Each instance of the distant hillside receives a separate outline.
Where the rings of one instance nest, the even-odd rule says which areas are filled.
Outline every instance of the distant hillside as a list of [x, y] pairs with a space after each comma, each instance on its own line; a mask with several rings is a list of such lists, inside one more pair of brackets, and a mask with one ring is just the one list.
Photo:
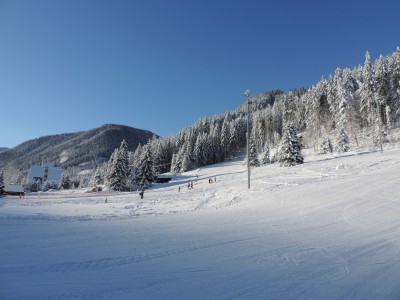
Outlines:
[[31, 165], [41, 163], [42, 161], [53, 162], [65, 168], [94, 160], [103, 158], [108, 159], [115, 148], [119, 147], [120, 144], [123, 139], [127, 142], [129, 150], [134, 150], [139, 144], [145, 144], [155, 134], [149, 131], [137, 129], [126, 126], [107, 124], [95, 129], [74, 133], [70, 133], [46, 136], [27, 141], [13, 148], [0, 152], [0, 168], [10, 164], [20, 170], [27, 170]]
[[4, 147], [0, 147], [0, 153], [9, 149], [9, 148]]

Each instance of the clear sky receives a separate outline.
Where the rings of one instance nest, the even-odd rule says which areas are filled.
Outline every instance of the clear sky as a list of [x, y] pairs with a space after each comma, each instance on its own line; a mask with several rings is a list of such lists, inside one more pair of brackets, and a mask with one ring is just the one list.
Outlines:
[[254, 94], [273, 89], [289, 90], [294, 88], [309, 87], [334, 71], [336, 67], [352, 67], [364, 63], [365, 51], [369, 50], [373, 59], [393, 52], [400, 43], [400, 0], [331, 1], [267, 0], [143, 0], [139, 1], [107, 0], [0, 0], [0, 147], [13, 147], [26, 140], [46, 135], [87, 130], [109, 123], [121, 124], [152, 131], [162, 136], [175, 135], [180, 129], [189, 126], [202, 117], [216, 115], [235, 108], [244, 101], [243, 93], [247, 88]]

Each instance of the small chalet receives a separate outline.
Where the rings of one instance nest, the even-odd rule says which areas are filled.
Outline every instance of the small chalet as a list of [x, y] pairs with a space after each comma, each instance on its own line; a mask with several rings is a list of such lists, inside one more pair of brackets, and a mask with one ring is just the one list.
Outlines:
[[163, 173], [165, 174], [160, 174], [155, 176], [155, 178], [154, 182], [157, 183], [167, 183], [171, 180], [173, 175], [170, 173]]
[[3, 194], [7, 195], [18, 196], [23, 196], [24, 194], [24, 190], [23, 186], [15, 184], [5, 184], [3, 191]]

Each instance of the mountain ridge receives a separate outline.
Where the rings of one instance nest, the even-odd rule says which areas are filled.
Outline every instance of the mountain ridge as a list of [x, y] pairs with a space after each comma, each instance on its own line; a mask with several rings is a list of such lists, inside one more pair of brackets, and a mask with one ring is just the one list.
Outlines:
[[115, 148], [119, 147], [120, 143], [124, 138], [127, 143], [129, 150], [134, 150], [138, 145], [147, 143], [149, 139], [157, 135], [150, 131], [131, 127], [125, 125], [109, 124], [105, 124], [96, 128], [78, 132], [49, 135], [40, 137], [26, 141], [14, 147], [0, 152], [0, 168], [4, 168], [7, 164], [13, 166], [19, 170], [27, 170], [31, 165], [38, 164], [44, 161], [54, 162], [64, 168], [78, 165], [82, 163], [95, 160], [98, 158], [108, 159]]

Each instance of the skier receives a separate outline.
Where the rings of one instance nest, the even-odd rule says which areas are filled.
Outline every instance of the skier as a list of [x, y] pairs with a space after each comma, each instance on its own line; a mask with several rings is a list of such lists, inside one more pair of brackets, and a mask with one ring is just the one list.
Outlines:
[[141, 197], [141, 199], [143, 199], [144, 193], [144, 188], [142, 188], [142, 189], [139, 193], [139, 194]]
[[180, 185], [178, 188], [178, 192], [180, 192]]

